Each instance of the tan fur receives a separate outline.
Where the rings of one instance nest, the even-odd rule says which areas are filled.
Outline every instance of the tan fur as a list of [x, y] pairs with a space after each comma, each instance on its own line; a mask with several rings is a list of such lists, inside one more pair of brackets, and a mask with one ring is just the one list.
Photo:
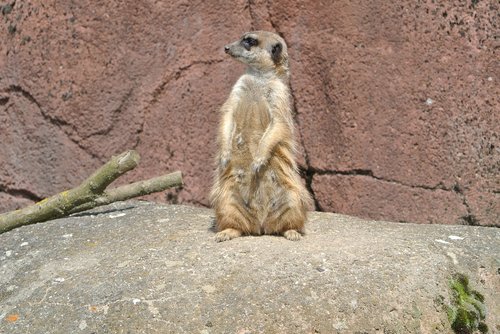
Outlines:
[[243, 235], [275, 234], [284, 236], [290, 240], [299, 240], [304, 230], [307, 210], [311, 204], [311, 197], [301, 182], [294, 156], [295, 152], [294, 127], [291, 111], [290, 93], [288, 83], [288, 57], [286, 44], [282, 38], [275, 34], [261, 31], [245, 33], [241, 39], [225, 47], [226, 52], [236, 59], [248, 65], [247, 72], [239, 78], [221, 109], [221, 119], [218, 136], [217, 170], [211, 194], [211, 201], [216, 213], [217, 241], [225, 241]]

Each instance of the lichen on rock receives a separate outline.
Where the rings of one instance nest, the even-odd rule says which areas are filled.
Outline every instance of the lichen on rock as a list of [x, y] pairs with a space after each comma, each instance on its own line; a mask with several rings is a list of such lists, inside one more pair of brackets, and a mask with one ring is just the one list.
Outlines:
[[465, 334], [474, 333], [478, 331], [482, 333], [488, 333], [488, 326], [483, 322], [485, 319], [487, 314], [484, 296], [476, 290], [472, 290], [469, 284], [469, 280], [467, 276], [463, 274], [456, 274], [450, 281], [450, 287], [452, 291], [452, 305], [449, 306], [447, 310], [452, 329], [459, 334]]

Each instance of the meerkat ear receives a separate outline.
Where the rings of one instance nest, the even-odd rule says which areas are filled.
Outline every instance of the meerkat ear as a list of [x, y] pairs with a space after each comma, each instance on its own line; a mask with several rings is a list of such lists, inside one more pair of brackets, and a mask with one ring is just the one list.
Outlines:
[[271, 53], [271, 58], [273, 59], [274, 63], [278, 63], [281, 57], [283, 47], [281, 43], [279, 42], [272, 46]]

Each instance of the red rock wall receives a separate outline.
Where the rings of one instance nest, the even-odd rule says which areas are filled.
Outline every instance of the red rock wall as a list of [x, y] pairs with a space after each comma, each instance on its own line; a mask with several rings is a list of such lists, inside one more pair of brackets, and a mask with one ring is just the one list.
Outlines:
[[252, 28], [278, 31], [288, 42], [292, 69], [292, 84], [305, 180], [314, 195], [318, 209], [378, 219], [425, 223], [500, 225], [500, 108], [499, 5], [497, 0], [453, 1], [244, 1], [79, 1], [63, 0], [35, 1], [0, 1], [0, 211], [11, 210], [78, 184], [112, 155], [133, 147], [142, 155], [142, 164], [123, 181], [152, 177], [173, 170], [182, 169], [186, 184], [184, 189], [150, 197], [155, 200], [206, 205], [211, 180], [217, 110], [244, 68], [225, 56], [221, 47]]

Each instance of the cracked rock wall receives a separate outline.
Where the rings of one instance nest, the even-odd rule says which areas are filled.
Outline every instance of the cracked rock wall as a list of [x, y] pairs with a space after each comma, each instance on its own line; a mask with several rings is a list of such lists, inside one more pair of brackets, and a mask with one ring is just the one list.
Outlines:
[[497, 1], [332, 1], [328, 2], [270, 1], [156, 1], [122, 2], [118, 1], [0, 1], [0, 212], [14, 209], [78, 184], [111, 155], [133, 147], [143, 156], [140, 166], [119, 182], [146, 178], [179, 169], [185, 174], [185, 188], [147, 197], [154, 200], [208, 205], [207, 196], [211, 181], [217, 111], [244, 68], [224, 55], [221, 47], [249, 29], [262, 29], [280, 32], [289, 45], [292, 71], [292, 86], [301, 153], [300, 160], [305, 182], [315, 198], [316, 209], [379, 219], [424, 223], [500, 225], [500, 116], [499, 5]]

